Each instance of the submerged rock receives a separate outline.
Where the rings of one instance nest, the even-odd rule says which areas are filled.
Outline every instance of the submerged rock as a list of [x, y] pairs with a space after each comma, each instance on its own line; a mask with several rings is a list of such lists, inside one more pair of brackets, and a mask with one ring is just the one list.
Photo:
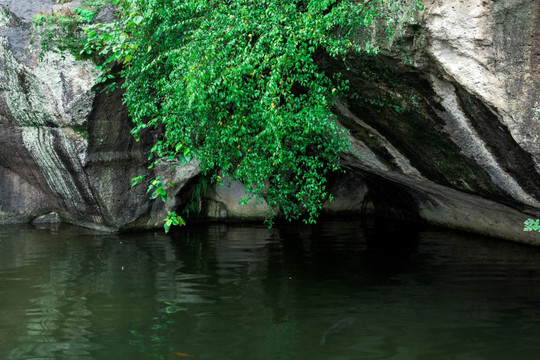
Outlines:
[[322, 336], [320, 341], [320, 345], [324, 345], [325, 344], [328, 337], [328, 336], [341, 332], [342, 330], [351, 326], [356, 322], [356, 318], [354, 317], [348, 317], [340, 320], [334, 324], [327, 330], [326, 330]]

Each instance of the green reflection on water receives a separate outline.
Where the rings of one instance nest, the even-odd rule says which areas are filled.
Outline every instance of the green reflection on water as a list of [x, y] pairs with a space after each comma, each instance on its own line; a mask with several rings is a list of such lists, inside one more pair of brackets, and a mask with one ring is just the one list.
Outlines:
[[294, 359], [296, 354], [293, 346], [298, 343], [298, 339], [296, 338], [299, 334], [296, 322], [290, 321], [286, 321], [279, 323], [275, 322], [273, 313], [271, 309], [265, 309], [264, 316], [268, 323], [266, 332], [265, 341], [266, 359]]
[[[383, 239], [377, 231], [357, 222], [326, 222], [315, 227], [291, 226], [269, 230], [263, 227], [215, 226], [188, 229], [171, 237], [158, 233], [105, 236], [67, 226], [59, 229], [3, 228], [0, 232], [0, 360], [54, 360], [179, 359], [186, 358], [242, 360], [249, 359], [495, 359], [534, 358], [540, 350], [540, 255], [538, 249], [432, 230], [411, 230], [408, 234], [416, 239], [412, 243], [396, 245], [395, 240], [404, 241], [403, 233], [395, 233], [394, 242]], [[321, 338], [335, 323], [348, 318], [358, 319], [352, 324], [330, 334], [321, 345]], [[393, 233], [384, 229], [384, 237]]]

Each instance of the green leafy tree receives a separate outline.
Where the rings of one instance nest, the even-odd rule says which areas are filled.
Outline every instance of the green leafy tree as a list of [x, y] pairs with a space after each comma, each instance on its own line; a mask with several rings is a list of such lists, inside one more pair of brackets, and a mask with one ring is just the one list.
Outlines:
[[[367, 0], [363, 1], [333, 0], [110, 0], [119, 12], [114, 22], [92, 24], [82, 18], [76, 44], [70, 44], [81, 55], [100, 59], [101, 82], [116, 76], [123, 79], [124, 99], [135, 125], [132, 134], [137, 138], [148, 128], [161, 134], [151, 151], [150, 159], [155, 162], [171, 160], [188, 161], [196, 157], [202, 171], [216, 182], [226, 178], [240, 180], [247, 188], [247, 198], [265, 199], [271, 210], [269, 220], [279, 214], [290, 220], [300, 218], [307, 222], [314, 222], [329, 195], [327, 191], [327, 174], [339, 170], [339, 154], [349, 148], [348, 134], [337, 122], [331, 110], [335, 98], [346, 93], [347, 83], [341, 80], [339, 74], [326, 74], [316, 64], [321, 55], [342, 59], [358, 52], [376, 53], [376, 44], [356, 42], [358, 30], [380, 19], [387, 22], [389, 32], [400, 19], [401, 9], [412, 1], [400, 0]], [[176, 213], [171, 213], [165, 222], [169, 226], [184, 222]], [[164, 190], [153, 180], [154, 197], [165, 197]], [[118, 64], [122, 65], [120, 72], [111, 72]], [[420, 9], [422, 3], [414, 1]]]

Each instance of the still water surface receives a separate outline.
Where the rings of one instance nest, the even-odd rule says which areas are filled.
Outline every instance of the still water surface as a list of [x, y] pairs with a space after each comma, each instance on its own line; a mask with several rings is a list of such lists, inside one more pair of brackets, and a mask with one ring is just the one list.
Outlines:
[[408, 229], [377, 223], [327, 221], [313, 227], [291, 225], [270, 230], [261, 226], [191, 226], [169, 237], [161, 233], [141, 233], [117, 236], [97, 234], [73, 227], [46, 228], [22, 227], [0, 229], [0, 359], [50, 360], [187, 359], [243, 360], [250, 359], [464, 359], [538, 359], [540, 354], [540, 249], [434, 229]]

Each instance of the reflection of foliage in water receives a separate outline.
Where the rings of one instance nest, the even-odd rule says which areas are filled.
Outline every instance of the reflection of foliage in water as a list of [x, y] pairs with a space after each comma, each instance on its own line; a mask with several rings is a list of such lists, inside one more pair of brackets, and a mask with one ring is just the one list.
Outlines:
[[140, 353], [145, 354], [146, 358], [151, 359], [168, 359], [175, 349], [171, 344], [171, 338], [170, 333], [176, 321], [170, 319], [169, 315], [174, 314], [178, 312], [187, 310], [187, 308], [181, 306], [174, 302], [165, 301], [165, 307], [160, 311], [164, 314], [153, 318], [151, 324], [142, 323], [139, 329], [130, 329], [130, 333], [132, 338], [129, 342], [130, 345], [136, 348]]
[[[32, 286], [32, 297], [26, 306], [24, 313], [25, 317], [21, 319], [26, 333], [18, 338], [19, 344], [13, 348], [8, 356], [9, 359], [35, 359], [70, 358], [75, 355], [79, 359], [89, 359], [93, 345], [91, 339], [94, 335], [89, 329], [90, 325], [89, 317], [91, 313], [88, 308], [86, 298], [88, 288], [76, 288], [73, 283], [81, 274], [81, 261], [84, 254], [76, 252], [70, 252], [70, 256], [61, 256], [42, 261], [37, 260], [46, 270], [43, 276], [39, 277], [38, 284]], [[34, 245], [29, 248], [37, 253], [39, 248]]]
[[266, 331], [265, 348], [266, 354], [266, 359], [289, 359], [293, 358], [295, 353], [292, 347], [297, 341], [296, 335], [299, 333], [296, 322], [286, 321], [281, 323], [277, 323], [274, 318], [273, 312], [269, 309], [264, 310], [264, 318], [270, 323], [268, 328]]

